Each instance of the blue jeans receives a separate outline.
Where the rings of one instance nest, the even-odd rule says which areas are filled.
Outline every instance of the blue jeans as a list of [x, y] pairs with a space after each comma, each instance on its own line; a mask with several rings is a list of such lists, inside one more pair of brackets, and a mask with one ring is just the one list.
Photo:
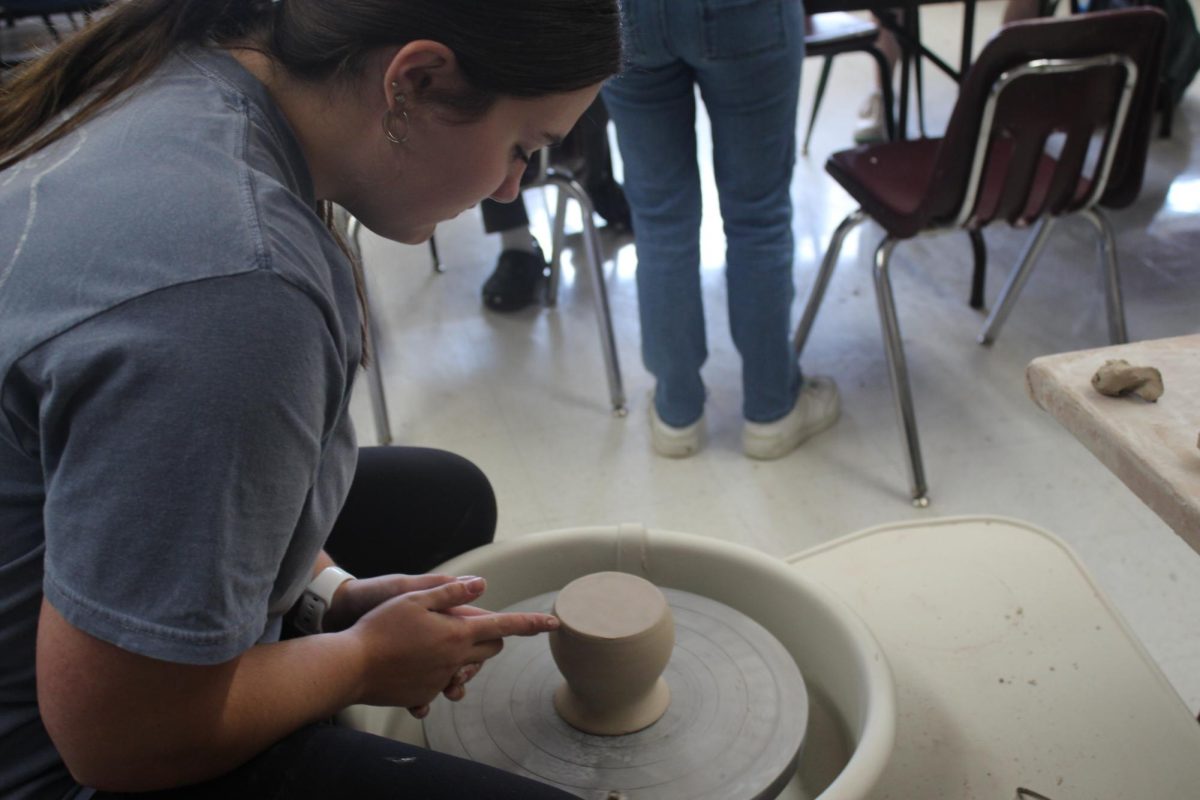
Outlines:
[[627, 69], [604, 85], [603, 94], [616, 128], [637, 241], [637, 278], [644, 364], [657, 380], [655, 405], [662, 421], [679, 428], [698, 420], [703, 411], [705, 389], [699, 372], [707, 356], [699, 267], [700, 255], [701, 193], [695, 129], [695, 86], [699, 89], [711, 121], [713, 162], [726, 240], [726, 277], [732, 338], [742, 359], [743, 416], [753, 422], [771, 422], [790, 412], [800, 387], [800, 371], [790, 344], [790, 309], [794, 294], [791, 182], [795, 157], [795, 129], [803, 45], [803, 10], [799, 0], [621, 0], [627, 34]]

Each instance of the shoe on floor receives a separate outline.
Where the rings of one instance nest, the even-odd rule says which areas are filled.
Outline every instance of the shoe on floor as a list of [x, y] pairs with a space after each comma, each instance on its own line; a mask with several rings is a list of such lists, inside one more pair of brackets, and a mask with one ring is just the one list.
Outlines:
[[491, 310], [503, 312], [517, 311], [539, 300], [545, 281], [548, 266], [539, 246], [534, 243], [535, 252], [508, 249], [501, 253], [495, 269], [482, 288], [482, 297], [484, 305]]
[[650, 396], [649, 416], [651, 432], [651, 441], [654, 451], [661, 456], [669, 458], [684, 458], [692, 455], [699, 451], [702, 445], [704, 436], [704, 419], [702, 415], [696, 422], [684, 427], [670, 426], [661, 419], [654, 405], [652, 392]]
[[810, 437], [832, 426], [839, 416], [840, 404], [837, 386], [831, 378], [819, 376], [807, 378], [793, 408], [785, 417], [770, 423], [746, 422], [743, 431], [743, 448], [746, 455], [752, 458], [764, 460], [777, 459], [789, 453]]
[[886, 128], [882, 98], [880, 92], [872, 92], [865, 100], [859, 111], [853, 134], [855, 144], [865, 144], [881, 142], [886, 140]]

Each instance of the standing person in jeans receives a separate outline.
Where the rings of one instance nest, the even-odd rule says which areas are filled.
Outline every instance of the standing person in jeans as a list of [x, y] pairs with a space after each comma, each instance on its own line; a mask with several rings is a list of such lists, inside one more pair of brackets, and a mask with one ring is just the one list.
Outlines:
[[533, 635], [558, 626], [552, 615], [483, 611], [483, 577], [417, 574], [494, 536], [495, 494], [477, 467], [449, 453], [415, 448], [358, 449], [348, 406], [366, 352], [362, 275], [332, 225], [336, 203], [378, 235], [411, 244], [426, 241], [436, 225], [488, 197], [512, 201], [533, 153], [568, 133], [621, 62], [617, 0], [120, 0], [84, 29], [6, 79], [0, 113], [0, 798], [117, 798], [140, 792], [155, 798], [463, 798], [569, 800], [562, 791], [507, 772], [329, 723], [342, 708], [359, 703], [406, 708], [420, 718], [439, 697], [456, 700], [508, 635]]
[[[485, 232], [501, 235], [501, 252], [494, 270], [481, 288], [484, 306], [495, 311], [510, 312], [519, 310], [538, 300], [544, 287], [548, 265], [541, 247], [529, 228], [529, 221], [523, 198], [519, 196], [509, 204], [486, 198], [480, 206]], [[630, 230], [630, 212], [623, 192], [613, 173], [607, 128], [610, 117], [599, 95], [561, 145], [551, 150], [551, 163], [570, 162], [574, 173], [589, 195], [595, 210], [606, 222], [609, 229], [618, 232]]]
[[713, 162], [726, 239], [728, 304], [733, 340], [742, 358], [743, 450], [754, 459], [779, 458], [836, 421], [839, 409], [837, 388], [829, 378], [803, 378], [790, 343], [793, 263], [792, 208], [789, 190], [794, 165], [796, 116], [804, 36], [802, 5], [794, 0], [622, 0], [626, 29], [626, 70], [606, 83], [602, 93], [615, 124], [624, 167], [625, 187], [637, 233], [637, 280], [644, 364], [657, 380], [650, 416], [653, 447], [664, 457], [685, 457], [697, 451], [702, 444], [705, 389], [700, 372], [707, 355], [700, 275], [701, 186], [697, 160], [695, 89], [699, 90], [711, 120]]

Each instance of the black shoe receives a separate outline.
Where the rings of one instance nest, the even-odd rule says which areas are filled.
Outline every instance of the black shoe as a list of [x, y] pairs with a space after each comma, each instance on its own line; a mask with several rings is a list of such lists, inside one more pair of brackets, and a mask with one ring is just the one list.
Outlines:
[[506, 250], [501, 253], [494, 271], [482, 287], [482, 297], [484, 305], [491, 310], [503, 312], [517, 311], [537, 301], [544, 285], [548, 266], [540, 249], [535, 243], [536, 252], [516, 250]]
[[609, 176], [606, 180], [598, 181], [595, 185], [588, 187], [588, 193], [592, 200], [595, 211], [604, 219], [609, 229], [620, 232], [632, 232], [631, 213], [622, 186]]

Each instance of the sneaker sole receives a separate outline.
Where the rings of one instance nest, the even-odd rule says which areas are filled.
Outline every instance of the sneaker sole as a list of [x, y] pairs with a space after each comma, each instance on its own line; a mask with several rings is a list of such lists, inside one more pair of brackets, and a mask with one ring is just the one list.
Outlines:
[[701, 449], [705, 437], [703, 416], [694, 424], [682, 429], [663, 430], [667, 426], [658, 419], [653, 404], [653, 393], [649, 398], [649, 422], [651, 437], [651, 445], [654, 452], [663, 457], [675, 459], [685, 458], [693, 455]]
[[697, 430], [692, 436], [673, 436], [665, 435], [656, 429], [652, 428], [651, 435], [651, 441], [652, 447], [657, 454], [666, 458], [679, 459], [693, 455], [701, 449], [704, 436]]
[[840, 417], [840, 395], [836, 401], [834, 413], [817, 425], [810, 428], [802, 429], [798, 437], [793, 440], [785, 440], [781, 441], [774, 438], [767, 438], [759, 437], [753, 434], [743, 434], [743, 451], [746, 456], [758, 460], [776, 460], [790, 453], [809, 439], [833, 426]]

